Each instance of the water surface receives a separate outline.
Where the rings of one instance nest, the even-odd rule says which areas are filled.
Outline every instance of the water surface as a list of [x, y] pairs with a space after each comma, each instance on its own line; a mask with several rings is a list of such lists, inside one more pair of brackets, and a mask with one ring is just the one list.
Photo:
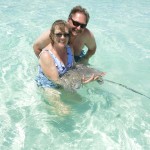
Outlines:
[[43, 31], [49, 28], [56, 19], [65, 19], [66, 21], [71, 8], [76, 5], [80, 4], [88, 9], [91, 17], [88, 27], [94, 34], [97, 42], [97, 50], [95, 56], [90, 59], [90, 63], [94, 68], [107, 72], [105, 78], [124, 84], [146, 95], [150, 96], [150, 76], [150, 19], [150, 2], [147, 0], [124, 1], [118, 0], [113, 1], [103, 0], [96, 2], [90, 0], [82, 2], [78, 0], [74, 1], [65, 0], [61, 1], [45, 0], [47, 1], [37, 0], [30, 1], [28, 0], [13, 1], [7, 0], [1, 0], [0, 5], [0, 39], [1, 43], [0, 46], [0, 80], [1, 78], [0, 90], [0, 149], [5, 150], [51, 150], [55, 149], [66, 150], [83, 150], [87, 149], [92, 150], [98, 149], [103, 150], [109, 149], [114, 150], [146, 150], [150, 149], [150, 99], [118, 86], [106, 82], [100, 86], [96, 83], [92, 83], [77, 91], [78, 95], [70, 96], [67, 92], [62, 94], [62, 101], [71, 108], [71, 114], [65, 117], [61, 117], [54, 113], [46, 102], [42, 92], [36, 85], [34, 79], [36, 75], [37, 71], [38, 60], [34, 54], [32, 47], [34, 41]]

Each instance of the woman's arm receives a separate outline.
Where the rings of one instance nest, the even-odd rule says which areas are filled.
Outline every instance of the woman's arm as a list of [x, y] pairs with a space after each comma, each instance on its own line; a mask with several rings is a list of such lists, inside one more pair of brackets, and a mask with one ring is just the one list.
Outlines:
[[59, 78], [59, 76], [58, 71], [55, 65], [54, 61], [51, 56], [50, 56], [48, 51], [43, 51], [45, 52], [42, 52], [40, 56], [39, 63], [43, 71], [43, 72], [47, 78], [54, 81], [55, 83]]

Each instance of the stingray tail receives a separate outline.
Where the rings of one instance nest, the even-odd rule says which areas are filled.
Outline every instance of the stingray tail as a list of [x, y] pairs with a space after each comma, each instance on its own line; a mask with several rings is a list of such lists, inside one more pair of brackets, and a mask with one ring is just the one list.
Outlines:
[[[104, 81], [106, 81], [110, 83], [116, 84], [129, 90], [133, 92], [141, 95], [149, 99], [150, 99], [150, 97], [145, 95], [146, 94], [142, 94], [142, 93], [135, 90], [127, 86], [120, 83], [115, 82], [110, 80], [104, 79]], [[100, 83], [101, 83], [101, 81], [97, 81]]]

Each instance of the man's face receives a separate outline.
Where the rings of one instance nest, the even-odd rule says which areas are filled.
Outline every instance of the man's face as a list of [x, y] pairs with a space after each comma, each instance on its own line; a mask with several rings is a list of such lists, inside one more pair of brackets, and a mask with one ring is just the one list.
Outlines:
[[72, 35], [76, 36], [82, 33], [84, 30], [86, 26], [86, 16], [84, 14], [80, 13], [77, 13], [73, 15], [71, 19], [70, 17], [68, 20], [69, 25], [71, 29]]

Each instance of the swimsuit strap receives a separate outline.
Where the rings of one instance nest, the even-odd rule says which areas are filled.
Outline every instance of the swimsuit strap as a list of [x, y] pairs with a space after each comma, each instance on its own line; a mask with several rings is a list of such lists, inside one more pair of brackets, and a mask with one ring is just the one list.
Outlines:
[[67, 47], [67, 57], [68, 55], [67, 67], [68, 69], [73, 66], [73, 56], [71, 48], [68, 44]]
[[49, 53], [53, 59], [58, 70], [58, 72], [60, 76], [64, 74], [65, 73], [67, 69], [63, 63], [61, 62], [60, 61], [49, 49], [48, 51]]

